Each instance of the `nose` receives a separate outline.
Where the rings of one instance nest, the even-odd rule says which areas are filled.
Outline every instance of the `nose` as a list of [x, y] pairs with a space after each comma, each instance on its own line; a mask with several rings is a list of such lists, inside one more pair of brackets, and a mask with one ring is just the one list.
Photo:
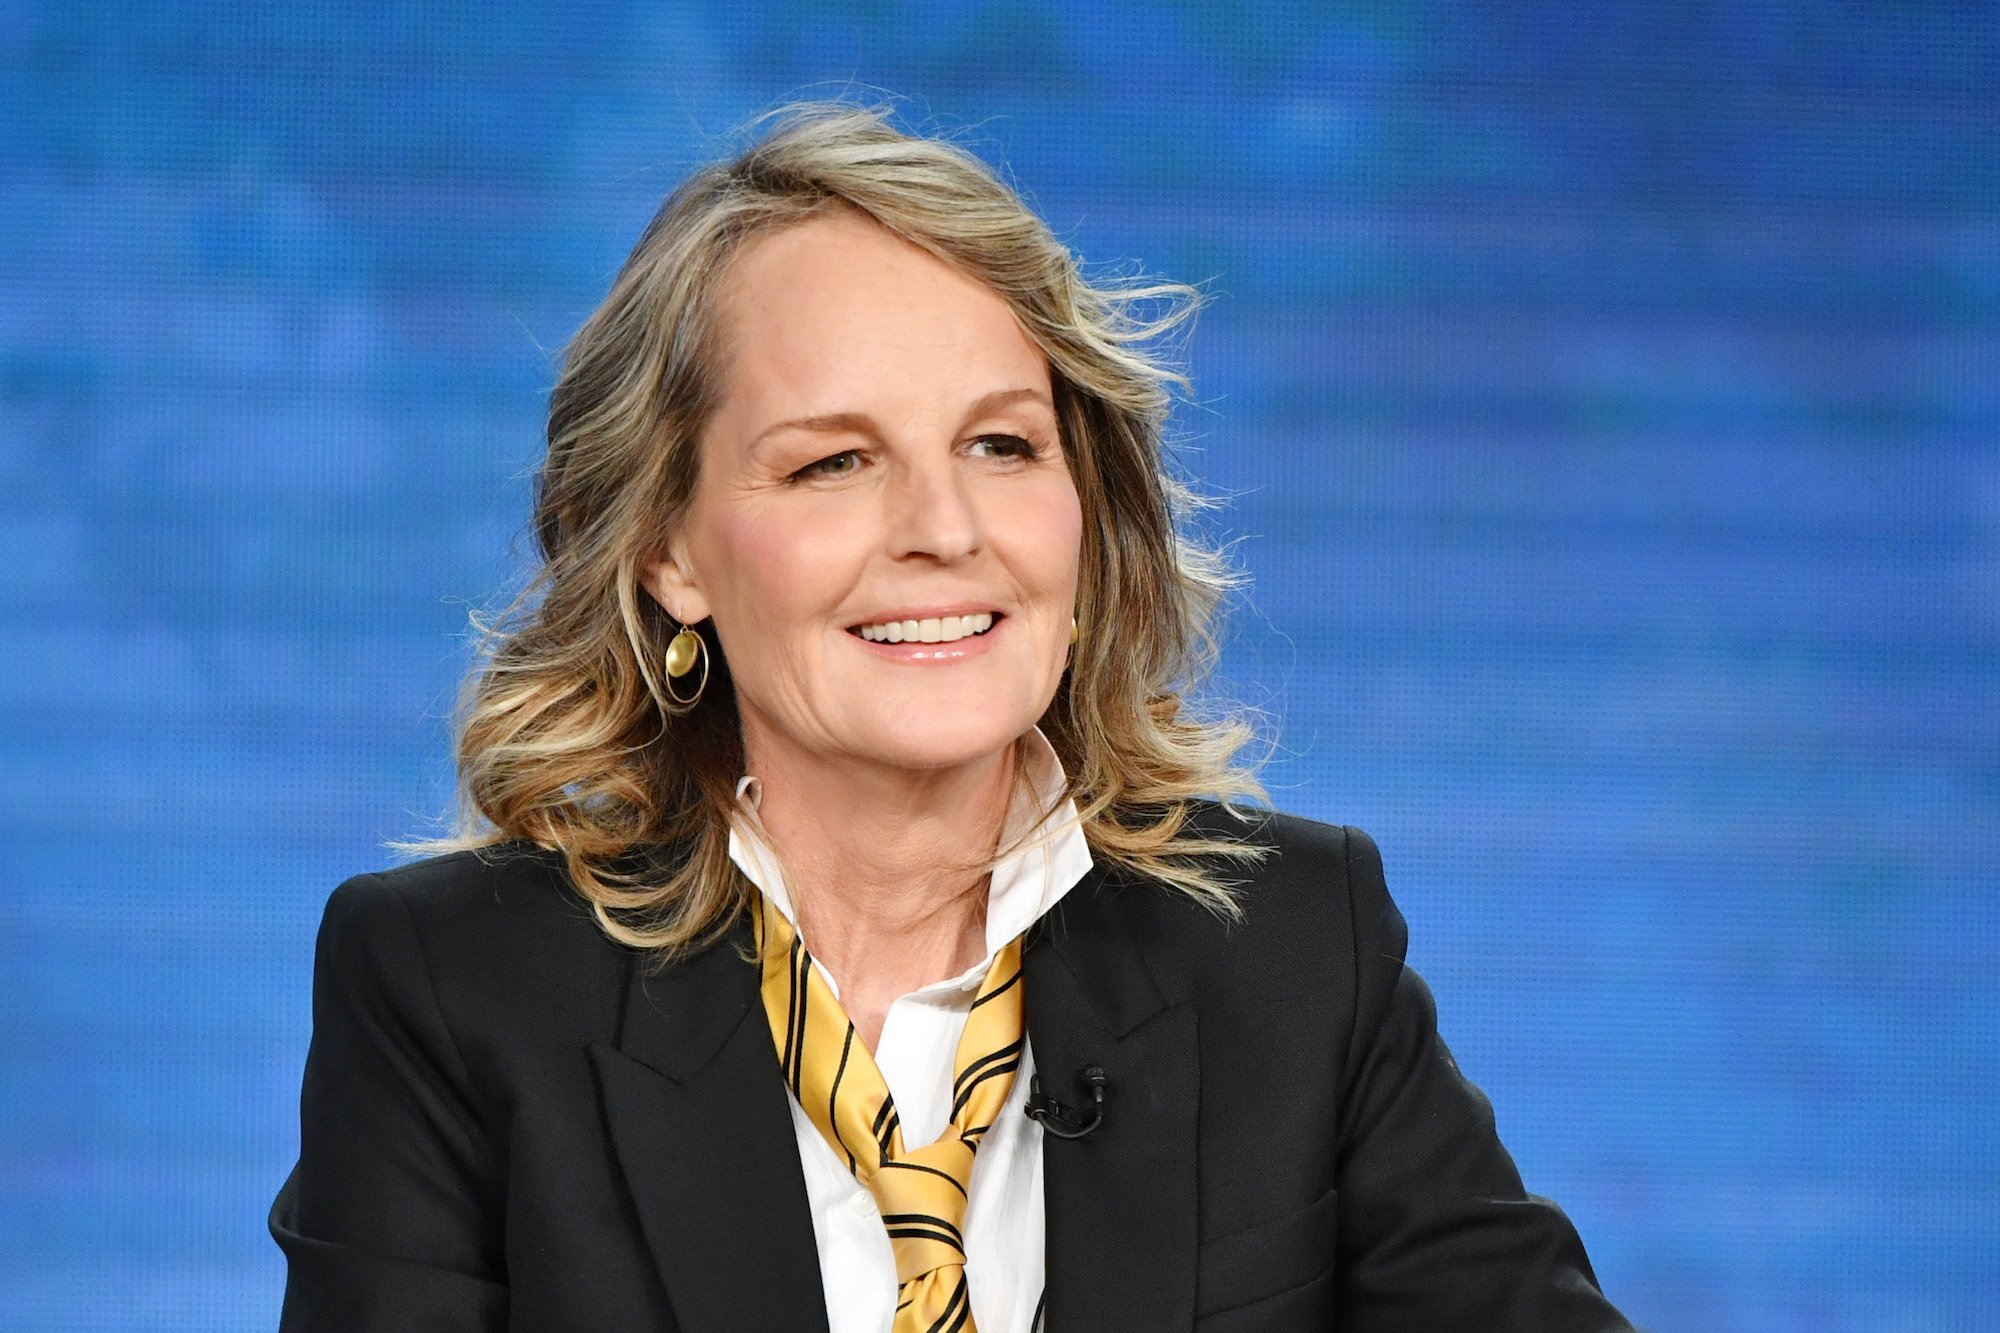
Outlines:
[[889, 536], [892, 553], [900, 558], [926, 557], [945, 564], [961, 560], [981, 549], [983, 539], [977, 510], [967, 482], [951, 456], [909, 461], [900, 473], [890, 495]]

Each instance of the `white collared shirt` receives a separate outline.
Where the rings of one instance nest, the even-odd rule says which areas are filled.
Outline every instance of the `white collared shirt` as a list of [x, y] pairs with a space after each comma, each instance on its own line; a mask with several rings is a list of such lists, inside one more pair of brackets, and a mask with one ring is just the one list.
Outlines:
[[[1072, 801], [1063, 798], [1048, 821], [992, 871], [986, 915], [987, 955], [961, 974], [898, 997], [888, 1011], [873, 1055], [899, 1112], [905, 1144], [913, 1147], [933, 1142], [948, 1123], [956, 1050], [968, 1012], [995, 953], [1051, 908], [1092, 866], [1091, 856]], [[1034, 1065], [1027, 1042], [1010, 1094], [976, 1154], [964, 1231], [973, 1318], [982, 1333], [1029, 1333], [1044, 1285], [1044, 1230], [1041, 1126], [1022, 1113]], [[893, 1250], [872, 1196], [835, 1153], [794, 1097], [792, 1117], [809, 1197], [831, 1333], [884, 1333], [891, 1329], [898, 1286]], [[1067, 782], [1060, 761], [1039, 729], [1033, 730], [1022, 745], [1028, 792], [1018, 791], [1003, 827], [1002, 845], [1063, 794]], [[731, 830], [731, 859], [796, 927], [797, 919], [776, 858], [746, 821]], [[738, 799], [756, 807], [756, 779], [747, 776], [738, 784]], [[815, 958], [814, 965], [837, 997], [837, 982]]]

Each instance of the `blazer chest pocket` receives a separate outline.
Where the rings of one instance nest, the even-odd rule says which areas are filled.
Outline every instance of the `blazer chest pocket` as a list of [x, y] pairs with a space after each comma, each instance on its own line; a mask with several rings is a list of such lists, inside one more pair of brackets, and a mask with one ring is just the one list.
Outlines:
[[1330, 1189], [1306, 1208], [1202, 1243], [1198, 1259], [1196, 1303], [1197, 1317], [1237, 1308], [1305, 1284], [1324, 1274], [1334, 1262], [1338, 1193]]

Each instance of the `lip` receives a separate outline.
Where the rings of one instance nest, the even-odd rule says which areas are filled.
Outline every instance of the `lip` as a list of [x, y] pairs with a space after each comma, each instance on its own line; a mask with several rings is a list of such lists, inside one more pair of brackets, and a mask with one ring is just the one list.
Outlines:
[[976, 657], [990, 650], [994, 641], [1010, 623], [1010, 617], [986, 605], [969, 604], [961, 607], [901, 610], [881, 613], [880, 618], [856, 622], [855, 631], [863, 624], [876, 624], [890, 621], [988, 613], [994, 614], [994, 623], [985, 633], [967, 636], [950, 642], [926, 643], [911, 640], [895, 644], [865, 640], [856, 632], [848, 632], [843, 636], [862, 649], [883, 660], [901, 664], [948, 665]]
[[918, 620], [989, 613], [995, 616], [996, 622], [1005, 615], [996, 605], [980, 603], [963, 603], [928, 607], [892, 608], [873, 613], [846, 626], [850, 630], [857, 630], [865, 625], [907, 620]]

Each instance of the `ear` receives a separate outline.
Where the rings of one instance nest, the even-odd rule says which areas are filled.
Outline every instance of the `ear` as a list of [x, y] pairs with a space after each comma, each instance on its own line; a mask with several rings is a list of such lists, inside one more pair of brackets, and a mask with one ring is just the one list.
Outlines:
[[640, 567], [640, 583], [657, 603], [681, 625], [694, 625], [709, 617], [709, 605], [688, 562], [684, 544], [676, 537], [661, 557]]

